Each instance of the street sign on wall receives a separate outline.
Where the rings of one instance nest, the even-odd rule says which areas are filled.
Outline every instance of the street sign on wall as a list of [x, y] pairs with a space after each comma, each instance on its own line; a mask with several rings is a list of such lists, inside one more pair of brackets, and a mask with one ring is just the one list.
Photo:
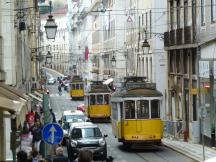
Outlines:
[[42, 136], [43, 140], [47, 143], [52, 145], [57, 144], [58, 144], [62, 141], [63, 137], [63, 131], [60, 125], [55, 123], [50, 123], [46, 125], [45, 125], [44, 129], [43, 127]]

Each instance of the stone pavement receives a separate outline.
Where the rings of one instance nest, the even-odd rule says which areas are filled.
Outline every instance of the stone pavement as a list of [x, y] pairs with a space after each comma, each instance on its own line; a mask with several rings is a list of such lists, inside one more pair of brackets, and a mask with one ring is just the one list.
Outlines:
[[[164, 145], [168, 147], [173, 149], [174, 150], [183, 154], [197, 161], [202, 162], [203, 162], [203, 146], [200, 144], [196, 144], [189, 142], [185, 142], [180, 140], [176, 140], [171, 138], [164, 138], [162, 141]], [[210, 158], [212, 157], [216, 157], [216, 149], [205, 146], [204, 148], [205, 156], [205, 160]]]

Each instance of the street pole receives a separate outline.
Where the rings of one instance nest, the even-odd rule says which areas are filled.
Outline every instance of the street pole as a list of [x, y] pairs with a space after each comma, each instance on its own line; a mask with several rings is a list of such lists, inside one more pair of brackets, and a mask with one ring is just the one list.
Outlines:
[[197, 54], [198, 58], [197, 61], [198, 77], [198, 104], [200, 112], [199, 116], [200, 122], [200, 128], [201, 134], [200, 132], [201, 136], [202, 144], [203, 158], [203, 162], [205, 159], [205, 148], [204, 143], [205, 145], [204, 138], [204, 115], [203, 111], [207, 109], [203, 106], [201, 106], [201, 92], [200, 77], [200, 63], [199, 65], [200, 61], [200, 47], [198, 47], [197, 50]]
[[[48, 124], [50, 121], [49, 106], [49, 97], [47, 93], [43, 90], [43, 103], [44, 119], [44, 125]], [[44, 143], [44, 151], [42, 151], [44, 155], [42, 156], [47, 157], [48, 153], [47, 149], [48, 150], [49, 149], [48, 144]], [[46, 70], [44, 68], [45, 78], [47, 78], [46, 74]], [[46, 88], [46, 83], [45, 81], [44, 88], [45, 90]]]
[[209, 74], [209, 78], [210, 92], [210, 105], [211, 111], [209, 112], [211, 112], [210, 116], [211, 126], [211, 146], [214, 147], [215, 147], [215, 118], [214, 114], [215, 116], [214, 103], [214, 60], [210, 60], [212, 61], [209, 61], [209, 69], [210, 67], [209, 72], [210, 70]]

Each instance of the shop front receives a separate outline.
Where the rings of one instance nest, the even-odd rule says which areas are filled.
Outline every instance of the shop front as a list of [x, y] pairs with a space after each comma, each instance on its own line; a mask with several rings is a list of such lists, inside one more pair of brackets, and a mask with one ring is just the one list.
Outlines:
[[29, 110], [30, 108], [30, 99], [18, 90], [17, 89], [3, 83], [0, 83], [0, 131], [0, 156], [0, 161], [5, 161], [9, 158], [10, 160], [13, 156], [13, 159], [15, 159], [16, 152], [16, 148], [19, 146], [18, 134], [23, 126], [25, 120], [25, 116]]

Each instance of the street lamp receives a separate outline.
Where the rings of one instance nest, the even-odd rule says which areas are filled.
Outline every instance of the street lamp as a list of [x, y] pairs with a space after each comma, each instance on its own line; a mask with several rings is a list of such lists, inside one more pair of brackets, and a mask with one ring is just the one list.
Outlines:
[[114, 54], [111, 60], [111, 63], [112, 67], [116, 67], [116, 60]]
[[49, 1], [50, 9], [50, 15], [49, 15], [45, 26], [44, 27], [46, 32], [47, 38], [48, 39], [55, 39], [55, 37], [57, 30], [57, 26], [54, 19], [52, 17], [54, 16], [51, 15], [52, 3], [53, 2]]
[[145, 40], [142, 45], [143, 50], [143, 54], [148, 54], [150, 49], [150, 46], [147, 40], [145, 38]]
[[49, 50], [46, 56], [46, 62], [47, 64], [51, 64], [52, 60], [52, 56], [53, 57], [50, 52]]
[[150, 46], [147, 40], [147, 34], [145, 30], [145, 39], [142, 45], [143, 50], [143, 54], [148, 54], [150, 49]]

